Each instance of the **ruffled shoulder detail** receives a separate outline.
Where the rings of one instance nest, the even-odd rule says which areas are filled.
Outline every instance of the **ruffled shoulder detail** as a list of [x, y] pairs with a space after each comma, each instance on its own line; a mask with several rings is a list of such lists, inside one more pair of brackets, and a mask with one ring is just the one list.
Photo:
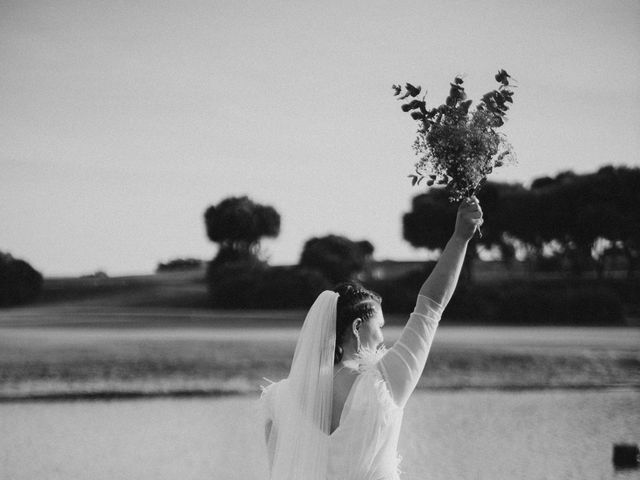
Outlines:
[[387, 348], [383, 345], [382, 345], [376, 349], [372, 349], [367, 347], [362, 347], [354, 356], [359, 365], [358, 370], [361, 372], [369, 371], [373, 369], [378, 370], [374, 367], [380, 359], [386, 354]]
[[387, 352], [387, 348], [383, 345], [374, 350], [369, 348], [361, 348], [360, 352], [356, 353], [355, 356], [359, 363], [358, 371], [362, 374], [371, 375], [373, 379], [372, 385], [377, 393], [378, 400], [383, 407], [385, 414], [385, 420], [389, 420], [391, 413], [401, 409], [395, 402], [392, 397], [386, 381], [382, 373], [377, 364], [380, 360]]

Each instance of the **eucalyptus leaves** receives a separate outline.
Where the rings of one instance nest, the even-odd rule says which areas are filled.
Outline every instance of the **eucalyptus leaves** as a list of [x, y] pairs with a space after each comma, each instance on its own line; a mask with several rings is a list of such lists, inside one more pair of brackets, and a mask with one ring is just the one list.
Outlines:
[[426, 94], [420, 100], [416, 98], [421, 92], [421, 87], [407, 83], [403, 89], [400, 85], [393, 85], [394, 94], [400, 100], [409, 100], [400, 107], [420, 124], [414, 144], [414, 151], [421, 157], [415, 166], [415, 174], [409, 175], [413, 185], [419, 184], [426, 178], [426, 185], [447, 185], [450, 201], [457, 201], [475, 195], [493, 169], [516, 160], [510, 145], [504, 136], [495, 130], [504, 124], [509, 103], [513, 103], [513, 92], [509, 83], [510, 75], [504, 70], [500, 70], [495, 78], [499, 85], [498, 89], [489, 92], [484, 95], [474, 111], [469, 112], [473, 100], [468, 100], [463, 85], [463, 79], [459, 76], [455, 77], [445, 103], [432, 109], [427, 109], [425, 100]]

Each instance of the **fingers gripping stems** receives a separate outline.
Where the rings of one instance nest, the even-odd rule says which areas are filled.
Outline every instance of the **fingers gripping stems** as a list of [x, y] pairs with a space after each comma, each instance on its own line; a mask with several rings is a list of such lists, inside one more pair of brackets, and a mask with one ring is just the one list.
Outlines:
[[456, 227], [464, 238], [469, 239], [475, 234], [476, 230], [480, 238], [482, 238], [482, 233], [480, 228], [483, 223], [483, 212], [478, 200], [475, 196], [472, 196], [464, 199], [461, 203], [458, 210], [458, 218], [456, 223]]

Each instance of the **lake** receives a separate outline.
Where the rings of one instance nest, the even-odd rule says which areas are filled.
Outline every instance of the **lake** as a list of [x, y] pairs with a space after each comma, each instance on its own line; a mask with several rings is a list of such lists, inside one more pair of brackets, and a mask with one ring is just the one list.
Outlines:
[[[222, 398], [154, 399], [109, 401], [13, 402], [0, 404], [0, 478], [15, 480], [133, 479], [137, 480], [190, 479], [265, 480], [266, 454], [262, 445], [263, 431], [256, 418], [255, 397], [239, 396]], [[518, 392], [488, 391], [441, 392], [417, 391], [407, 404], [399, 449], [402, 456], [403, 480], [482, 480], [511, 479], [535, 480], [552, 479], [598, 480], [605, 479], [628, 480], [640, 478], [638, 470], [616, 472], [611, 463], [612, 445], [617, 442], [637, 442], [640, 438], [640, 394], [638, 390], [618, 389], [594, 391], [555, 390]]]
[[[200, 327], [188, 328], [176, 326], [151, 328], [125, 327], [0, 327], [0, 400], [39, 397], [57, 398], [106, 397], [145, 395], [244, 393], [257, 392], [263, 376], [275, 380], [287, 376], [298, 333], [296, 328], [268, 328], [252, 327], [236, 328]], [[632, 328], [571, 328], [453, 327], [442, 325], [437, 332], [425, 372], [418, 386], [422, 389], [515, 389], [640, 387], [640, 330]], [[385, 341], [389, 346], [399, 336], [401, 328], [385, 328]]]
[[[0, 478], [15, 480], [38, 478], [57, 479], [264, 479], [266, 466], [262, 427], [255, 414], [258, 386], [267, 377], [276, 380], [287, 375], [298, 331], [290, 327], [210, 327], [173, 324], [142, 328], [133, 321], [126, 325], [0, 326]], [[404, 480], [413, 479], [639, 479], [639, 470], [615, 471], [611, 461], [613, 443], [640, 442], [640, 332], [632, 328], [564, 328], [452, 327], [444, 325], [439, 328], [425, 372], [406, 408], [400, 447]], [[400, 327], [385, 328], [386, 344], [390, 345], [400, 333]]]

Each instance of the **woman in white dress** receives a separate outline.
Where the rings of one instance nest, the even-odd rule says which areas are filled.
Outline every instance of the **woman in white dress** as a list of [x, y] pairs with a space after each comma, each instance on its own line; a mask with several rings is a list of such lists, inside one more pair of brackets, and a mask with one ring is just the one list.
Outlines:
[[265, 419], [265, 433], [271, 480], [400, 480], [400, 458], [397, 448], [404, 408], [424, 369], [439, 320], [456, 287], [469, 241], [482, 223], [482, 211], [476, 197], [462, 201], [459, 207], [454, 231], [434, 269], [422, 286], [418, 294], [415, 308], [397, 341], [388, 349], [384, 348], [382, 330], [384, 322], [380, 296], [355, 283], [340, 284], [334, 291], [324, 291], [318, 297], [307, 315], [298, 340], [290, 373], [287, 378], [262, 388], [260, 403]]

